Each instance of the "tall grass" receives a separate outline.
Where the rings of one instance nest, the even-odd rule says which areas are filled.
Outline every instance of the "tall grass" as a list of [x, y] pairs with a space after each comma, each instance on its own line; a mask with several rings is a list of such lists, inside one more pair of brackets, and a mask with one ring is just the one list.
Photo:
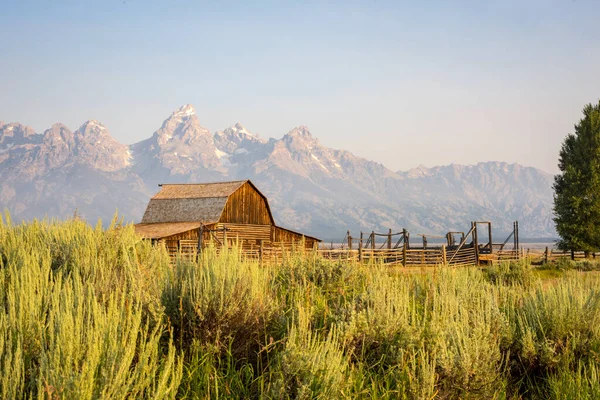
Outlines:
[[[93, 229], [81, 222], [55, 223], [36, 222], [15, 226], [8, 220], [0, 225], [0, 310], [0, 363], [3, 373], [0, 382], [0, 398], [122, 398], [126, 397], [175, 398], [182, 376], [182, 358], [169, 339], [157, 310], [159, 303], [153, 304], [144, 291], [154, 286], [152, 274], [168, 267], [167, 259], [137, 239], [129, 229]], [[141, 250], [142, 258], [137, 253], [137, 247]]]
[[527, 264], [506, 264], [491, 268], [439, 268], [416, 274], [388, 270], [382, 265], [365, 266], [326, 261], [311, 253], [293, 252], [278, 266], [262, 266], [242, 259], [236, 249], [221, 253], [208, 248], [197, 261], [180, 258], [171, 265], [165, 249], [137, 238], [131, 226], [122, 226], [116, 219], [107, 230], [77, 221], [36, 221], [14, 225], [7, 214], [0, 226], [0, 398], [313, 398], [404, 398], [408, 399], [453, 398], [568, 398], [591, 399], [600, 396], [600, 275], [570, 269], [551, 281], [540, 281]]

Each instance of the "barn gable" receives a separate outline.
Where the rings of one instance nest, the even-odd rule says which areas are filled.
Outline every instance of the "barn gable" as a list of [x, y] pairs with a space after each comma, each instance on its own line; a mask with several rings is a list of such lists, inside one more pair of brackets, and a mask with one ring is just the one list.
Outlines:
[[265, 196], [248, 180], [229, 196], [219, 220], [220, 223], [246, 224], [265, 225], [275, 225], [268, 202]]

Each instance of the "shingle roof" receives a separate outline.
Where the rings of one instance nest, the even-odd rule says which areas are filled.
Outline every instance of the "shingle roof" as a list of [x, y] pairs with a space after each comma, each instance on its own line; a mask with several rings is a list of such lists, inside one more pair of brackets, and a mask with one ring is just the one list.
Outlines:
[[221, 182], [213, 183], [191, 184], [163, 184], [161, 190], [151, 199], [190, 199], [222, 197], [226, 198], [248, 181], [244, 180], [243, 181]]
[[151, 224], [140, 223], [135, 225], [135, 232], [144, 238], [151, 239], [158, 239], [174, 235], [180, 233], [199, 228], [201, 224], [200, 222], [168, 222], [164, 223], [149, 223]]
[[213, 197], [211, 198], [151, 199], [142, 218], [142, 223], [182, 222], [201, 222], [205, 224], [215, 223], [219, 220], [228, 198], [226, 197]]
[[142, 223], [185, 222], [201, 222], [205, 224], [214, 223], [218, 221], [226, 204], [228, 197], [248, 181], [234, 181], [228, 182], [193, 184], [161, 184], [161, 189], [150, 201], [142, 219]]

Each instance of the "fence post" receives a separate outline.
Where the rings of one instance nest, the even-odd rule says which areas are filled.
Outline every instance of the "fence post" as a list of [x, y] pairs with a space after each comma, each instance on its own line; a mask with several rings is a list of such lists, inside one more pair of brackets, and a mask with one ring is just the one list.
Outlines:
[[373, 230], [370, 237], [371, 243], [371, 247], [370, 256], [371, 262], [376, 259], [375, 254], [375, 233]]
[[406, 260], [408, 243], [407, 240], [407, 232], [405, 228], [403, 228], [403, 258], [402, 262], [404, 267], [406, 267]]
[[488, 231], [490, 247], [490, 254], [493, 254], [493, 245], [492, 234], [492, 230], [491, 221], [488, 225]]
[[361, 230], [360, 237], [359, 245], [358, 252], [359, 250], [358, 254], [359, 262], [362, 262], [363, 255], [362, 251], [363, 245], [363, 233]]
[[263, 263], [264, 247], [264, 240], [260, 240], [259, 255], [259, 263], [262, 267]]
[[442, 264], [445, 266], [447, 263], [446, 249], [446, 245], [443, 244], [442, 247]]
[[371, 250], [375, 250], [375, 233], [376, 232], [372, 231], [371, 236]]
[[352, 238], [350, 235], [350, 231], [347, 231], [348, 249], [347, 259], [349, 260], [351, 259], [352, 251]]
[[387, 246], [388, 250], [391, 250], [392, 246], [392, 230], [390, 227], [388, 235], [388, 244]]
[[473, 231], [472, 234], [475, 252], [475, 256], [476, 266], [479, 266], [479, 247], [477, 230], [477, 226], [476, 222], [472, 222], [472, 227]]
[[203, 241], [203, 225], [201, 224], [199, 228], [198, 235], [199, 235], [198, 240], [198, 244], [197, 255], [200, 255], [202, 251]]
[[548, 246], [546, 246], [544, 256], [544, 263], [548, 263], [549, 254], [549, 250]]

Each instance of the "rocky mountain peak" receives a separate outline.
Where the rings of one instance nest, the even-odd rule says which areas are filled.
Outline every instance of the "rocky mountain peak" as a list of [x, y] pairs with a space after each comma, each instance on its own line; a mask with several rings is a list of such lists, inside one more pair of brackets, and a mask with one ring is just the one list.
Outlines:
[[231, 129], [241, 133], [249, 133], [246, 129], [241, 123], [237, 122]]
[[106, 130], [106, 127], [100, 122], [96, 120], [87, 120], [78, 130], [81, 134], [92, 131], [102, 131]]
[[217, 132], [217, 133], [228, 137], [232, 139], [237, 138], [242, 140], [246, 139], [247, 140], [258, 140], [264, 143], [264, 140], [258, 137], [256, 134], [252, 133], [241, 124], [239, 122], [234, 125], [225, 129], [225, 130]]
[[151, 138], [130, 146], [134, 154], [136, 168], [140, 169], [144, 174], [151, 174], [153, 169], [158, 166], [153, 164], [153, 160], [159, 160], [159, 165], [171, 175], [195, 176], [198, 171], [205, 169], [213, 169], [218, 171], [222, 170], [222, 163], [215, 145], [213, 137], [208, 129], [200, 125], [200, 122], [192, 105], [188, 104], [177, 109], [163, 123], [160, 129], [156, 131]]
[[212, 137], [208, 129], [201, 126], [193, 106], [188, 104], [179, 108], [172, 113], [170, 117], [165, 120], [159, 130], [155, 132], [157, 144], [161, 147], [172, 141], [179, 142], [184, 142], [188, 144], [194, 144], [194, 142], [204, 142], [208, 140], [212, 141]]
[[75, 140], [79, 143], [104, 144], [108, 141], [111, 145], [114, 144], [119, 144], [110, 134], [107, 128], [102, 124], [98, 121], [94, 120], [87, 120], [82, 126], [77, 129], [74, 133]]
[[252, 133], [239, 123], [236, 124], [221, 131], [216, 132], [214, 136], [214, 141], [216, 146], [219, 151], [231, 155], [236, 155], [245, 154], [256, 151], [262, 148], [267, 141]]
[[77, 144], [77, 162], [84, 164], [89, 165], [98, 170], [103, 171], [115, 171], [120, 170], [129, 166], [132, 158], [128, 147], [120, 143], [111, 136], [107, 128], [97, 120], [87, 120], [79, 129], [74, 132], [74, 137]]
[[65, 147], [69, 147], [73, 146], [75, 142], [73, 132], [69, 130], [70, 129], [61, 123], [54, 123], [49, 130], [44, 131], [44, 142], [49, 145], [54, 146]]
[[416, 179], [432, 175], [430, 169], [425, 166], [421, 164], [416, 167], [411, 169], [406, 172], [407, 177], [412, 179]]
[[8, 124], [0, 122], [0, 145], [9, 143], [12, 145], [21, 144], [30, 140], [35, 134], [34, 130], [27, 126], [22, 125], [18, 123], [12, 123]]
[[293, 129], [283, 136], [282, 140], [286, 145], [291, 152], [299, 153], [306, 152], [311, 152], [315, 148], [319, 147], [319, 141], [315, 138], [314, 138], [309, 130], [307, 126], [300, 126]]
[[176, 110], [172, 113], [171, 118], [188, 118], [196, 115], [196, 112], [192, 104], [185, 104]]
[[299, 137], [308, 139], [312, 139], [312, 135], [308, 127], [303, 125], [296, 127], [287, 133], [285, 136], [292, 137]]

